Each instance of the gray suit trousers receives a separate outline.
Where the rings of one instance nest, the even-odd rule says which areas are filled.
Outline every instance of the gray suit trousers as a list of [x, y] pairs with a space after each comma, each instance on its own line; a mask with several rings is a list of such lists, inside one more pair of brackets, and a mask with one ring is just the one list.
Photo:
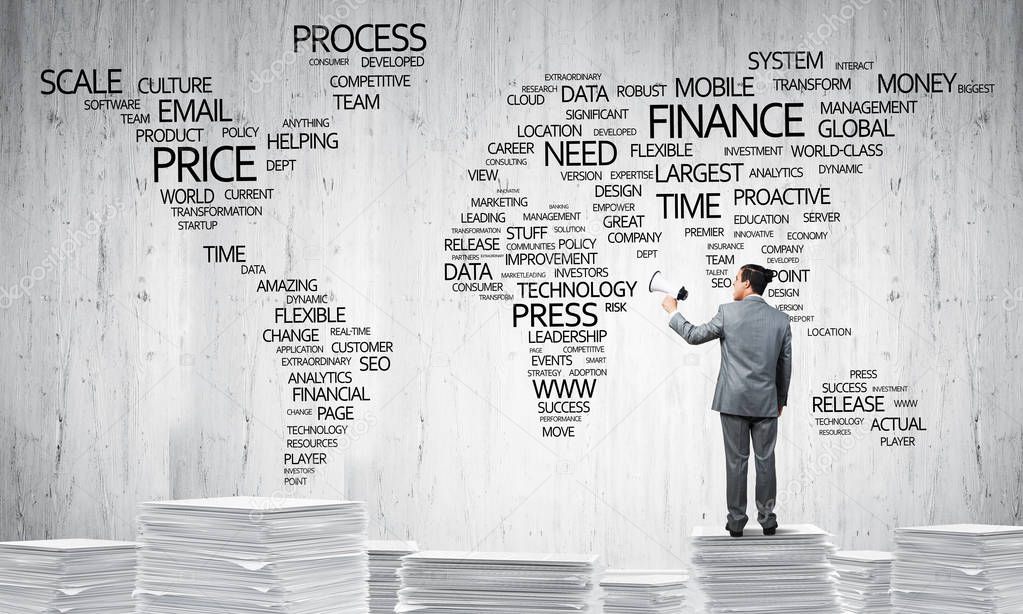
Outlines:
[[747, 511], [747, 475], [751, 440], [754, 448], [756, 475], [755, 499], [758, 511], [758, 522], [764, 528], [774, 528], [778, 525], [774, 511], [777, 489], [774, 454], [777, 437], [777, 417], [760, 418], [720, 413], [724, 442], [726, 465], [726, 493], [728, 509], [727, 526], [730, 531], [742, 531], [748, 520]]

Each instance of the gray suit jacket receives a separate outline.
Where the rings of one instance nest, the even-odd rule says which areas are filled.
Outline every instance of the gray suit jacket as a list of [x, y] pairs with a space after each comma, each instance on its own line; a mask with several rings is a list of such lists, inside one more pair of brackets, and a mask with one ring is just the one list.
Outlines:
[[755, 417], [773, 417], [778, 415], [779, 406], [786, 406], [791, 375], [791, 330], [788, 316], [765, 302], [761, 296], [753, 294], [740, 301], [720, 305], [716, 314], [709, 322], [695, 327], [678, 312], [670, 320], [669, 326], [690, 344], [701, 344], [714, 339], [720, 339], [721, 363], [713, 400], [712, 409], [723, 413]]

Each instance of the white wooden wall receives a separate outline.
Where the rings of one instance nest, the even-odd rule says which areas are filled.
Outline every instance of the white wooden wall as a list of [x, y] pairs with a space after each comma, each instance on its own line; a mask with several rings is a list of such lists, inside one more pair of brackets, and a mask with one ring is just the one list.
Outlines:
[[[271, 216], [218, 229], [218, 243], [247, 243], [253, 256], [279, 275], [320, 276], [352, 313], [398, 344], [393, 372], [380, 378], [371, 430], [300, 495], [341, 496], [369, 501], [374, 535], [417, 539], [423, 547], [602, 552], [612, 566], [681, 566], [693, 524], [722, 524], [723, 465], [717, 416], [707, 410], [717, 366], [716, 347], [688, 348], [667, 332], [656, 301], [644, 295], [630, 302], [631, 314], [609, 321], [611, 376], [584, 437], [570, 442], [539, 440], [525, 370], [527, 345], [505, 309], [452, 295], [443, 281], [441, 237], [470, 193], [464, 173], [484, 143], [514, 124], [504, 98], [513, 83], [540, 82], [545, 71], [595, 70], [617, 81], [665, 81], [679, 74], [738, 74], [750, 49], [792, 49], [846, 4], [838, 2], [528, 2], [349, 3], [349, 22], [422, 21], [428, 23], [428, 65], [409, 92], [384, 92], [385, 109], [375, 114], [334, 117], [344, 145], [278, 182]], [[257, 335], [269, 320], [268, 302], [233, 271], [204, 264], [200, 247], [208, 238], [176, 232], [148, 177], [149, 155], [122, 126], [81, 110], [77, 98], [39, 95], [38, 72], [46, 67], [124, 67], [127, 75], [209, 74], [238, 117], [268, 127], [288, 116], [323, 114], [328, 105], [323, 74], [297, 65], [257, 94], [251, 77], [289, 50], [291, 24], [315, 22], [342, 3], [145, 2], [3, 3], [2, 134], [0, 276], [7, 287], [51, 258], [55, 265], [0, 317], [0, 539], [133, 535], [134, 504], [143, 499], [281, 492], [283, 373]], [[862, 177], [831, 182], [842, 195], [843, 223], [811, 260], [816, 273], [807, 301], [819, 315], [855, 327], [855, 338], [796, 341], [792, 403], [781, 423], [781, 521], [813, 521], [832, 531], [842, 547], [884, 548], [897, 525], [960, 521], [1023, 522], [1023, 368], [1019, 359], [1023, 305], [1002, 301], [1023, 284], [1020, 150], [1021, 2], [866, 2], [823, 43], [826, 59], [871, 58], [888, 71], [952, 71], [997, 84], [996, 96], [948, 96], [902, 124], [892, 152]], [[929, 432], [917, 448], [881, 450], [872, 437], [842, 447], [817, 436], [808, 411], [811, 388], [852, 368], [878, 368], [886, 379], [915, 385]], [[707, 318], [726, 297], [703, 293], [686, 304], [695, 319]], [[93, 227], [66, 256], [52, 257], [66, 237]], [[637, 280], [649, 272], [623, 256], [613, 263]], [[694, 257], [676, 244], [660, 263], [685, 263]], [[524, 184], [540, 191], [551, 180], [538, 175]]]

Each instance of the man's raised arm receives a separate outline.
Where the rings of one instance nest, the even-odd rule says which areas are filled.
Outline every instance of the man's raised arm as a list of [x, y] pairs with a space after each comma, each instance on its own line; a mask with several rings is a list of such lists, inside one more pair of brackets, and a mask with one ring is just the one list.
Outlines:
[[720, 305], [714, 317], [708, 322], [697, 326], [692, 324], [680, 313], [676, 312], [671, 318], [668, 325], [687, 342], [692, 345], [700, 344], [723, 337], [723, 317]]

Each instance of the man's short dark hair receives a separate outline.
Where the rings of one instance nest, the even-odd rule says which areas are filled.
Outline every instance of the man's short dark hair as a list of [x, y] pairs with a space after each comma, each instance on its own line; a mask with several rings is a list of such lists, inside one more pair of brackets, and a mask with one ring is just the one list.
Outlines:
[[753, 292], [759, 295], [762, 295], [767, 286], [775, 277], [776, 271], [754, 264], [744, 264], [740, 270], [740, 280], [749, 282]]

